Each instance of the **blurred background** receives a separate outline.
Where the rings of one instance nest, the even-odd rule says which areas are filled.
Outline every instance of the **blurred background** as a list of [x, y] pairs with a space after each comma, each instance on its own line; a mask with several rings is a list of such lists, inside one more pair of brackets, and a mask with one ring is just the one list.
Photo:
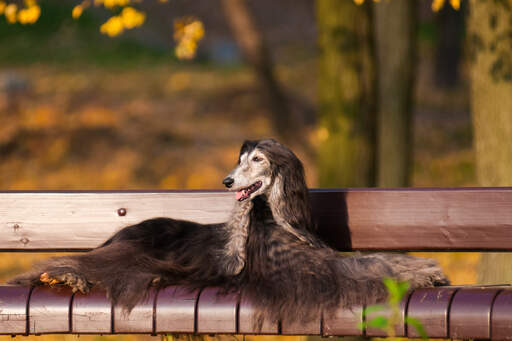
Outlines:
[[[512, 186], [512, 0], [382, 0], [378, 2], [357, 0], [168, 0], [101, 0], [80, 2], [75, 0], [1, 1], [0, 8], [0, 190], [145, 189], [216, 189], [235, 164], [242, 140], [273, 137], [290, 146], [304, 162], [309, 187], [397, 187]], [[512, 282], [512, 272], [507, 266], [512, 260], [503, 254], [453, 253], [416, 253], [438, 259], [454, 284]], [[5, 280], [47, 254], [0, 254], [0, 281]], [[142, 339], [150, 336], [81, 336], [87, 339]], [[41, 336], [39, 340], [72, 339], [76, 336]]]

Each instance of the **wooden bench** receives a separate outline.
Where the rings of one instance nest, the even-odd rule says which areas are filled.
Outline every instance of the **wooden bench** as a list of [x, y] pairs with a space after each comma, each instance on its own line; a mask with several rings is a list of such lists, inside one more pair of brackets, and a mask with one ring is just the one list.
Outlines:
[[[363, 321], [362, 307], [340, 310], [333, 316], [321, 316], [307, 325], [290, 323], [285, 320], [264, 325], [262, 330], [254, 330], [252, 322], [253, 307], [242, 295], [218, 296], [215, 287], [191, 292], [175, 286], [158, 292], [154, 291], [127, 316], [118, 308], [111, 305], [101, 290], [95, 290], [90, 295], [73, 294], [67, 289], [56, 290], [45, 287], [28, 288], [12, 286], [0, 286], [0, 334], [21, 335], [55, 333], [98, 334], [126, 333], [271, 334], [298, 335], [352, 335], [385, 336], [384, 331], [368, 328], [361, 331], [356, 324]], [[512, 245], [512, 188], [467, 188], [463, 189], [389, 189], [311, 190], [314, 215], [319, 225], [319, 234], [338, 250], [376, 250], [411, 251], [423, 250], [456, 251], [509, 251]], [[0, 192], [0, 226], [3, 232], [0, 241], [0, 251], [86, 251], [98, 245], [120, 228], [158, 215], [210, 223], [226, 221], [233, 203], [233, 194], [219, 191], [133, 191], [95, 192], [75, 191], [71, 192]], [[402, 321], [406, 316], [416, 317], [424, 325], [427, 335], [432, 338], [481, 339], [503, 340], [512, 338], [512, 287], [504, 286], [468, 286], [421, 289], [410, 292], [401, 304]], [[396, 328], [397, 336], [418, 337], [417, 331], [402, 322]]]

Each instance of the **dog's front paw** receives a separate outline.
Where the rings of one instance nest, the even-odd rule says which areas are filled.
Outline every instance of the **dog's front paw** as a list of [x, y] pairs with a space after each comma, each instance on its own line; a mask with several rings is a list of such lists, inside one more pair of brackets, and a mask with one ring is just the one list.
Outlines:
[[45, 284], [52, 286], [59, 284], [66, 285], [72, 288], [73, 293], [79, 291], [84, 294], [88, 293], [91, 289], [92, 285], [86, 278], [81, 275], [69, 272], [67, 273], [56, 275], [52, 275], [46, 272], [40, 275], [40, 281]]

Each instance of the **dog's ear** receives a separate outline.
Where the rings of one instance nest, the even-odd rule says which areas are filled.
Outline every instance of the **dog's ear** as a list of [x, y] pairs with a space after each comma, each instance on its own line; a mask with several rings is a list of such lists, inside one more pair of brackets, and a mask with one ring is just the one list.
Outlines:
[[257, 145], [260, 142], [257, 140], [245, 140], [242, 145], [240, 151], [239, 156], [239, 160], [237, 161], [240, 161], [240, 156], [244, 154], [244, 153], [248, 153], [252, 151]]
[[309, 192], [305, 180], [304, 168], [301, 162], [291, 150], [284, 146], [278, 144], [279, 147], [274, 146], [269, 148], [270, 160], [272, 167], [272, 173], [280, 192], [280, 198], [288, 203], [282, 206], [282, 213], [287, 217], [284, 219], [290, 223], [292, 227], [298, 230], [308, 229], [312, 233], [315, 229], [311, 216], [311, 209], [309, 201]]

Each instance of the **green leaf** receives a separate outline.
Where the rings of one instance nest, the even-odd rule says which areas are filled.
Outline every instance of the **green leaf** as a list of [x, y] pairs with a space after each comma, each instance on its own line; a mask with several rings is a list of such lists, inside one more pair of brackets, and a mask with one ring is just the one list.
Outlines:
[[370, 327], [381, 329], [382, 329], [386, 328], [389, 322], [389, 321], [386, 317], [382, 316], [378, 316], [373, 319], [367, 322], [367, 325]]
[[383, 281], [390, 295], [390, 297], [397, 297], [399, 293], [399, 291], [397, 281], [394, 280], [394, 279], [387, 277], [383, 279]]
[[371, 314], [380, 311], [385, 310], [387, 307], [383, 305], [372, 305], [365, 308], [364, 309], [362, 313], [363, 316], [368, 316], [366, 315]]
[[382, 280], [383, 281], [389, 293], [389, 297], [388, 299], [391, 305], [392, 304], [398, 304], [402, 299], [411, 286], [408, 282], [399, 282], [391, 278], [387, 277]]
[[422, 339], [426, 340], [429, 338], [428, 337], [424, 328], [420, 321], [419, 321], [416, 319], [411, 317], [407, 317], [406, 316], [405, 321], [408, 325], [412, 325], [417, 331], [419, 335], [420, 335]]

